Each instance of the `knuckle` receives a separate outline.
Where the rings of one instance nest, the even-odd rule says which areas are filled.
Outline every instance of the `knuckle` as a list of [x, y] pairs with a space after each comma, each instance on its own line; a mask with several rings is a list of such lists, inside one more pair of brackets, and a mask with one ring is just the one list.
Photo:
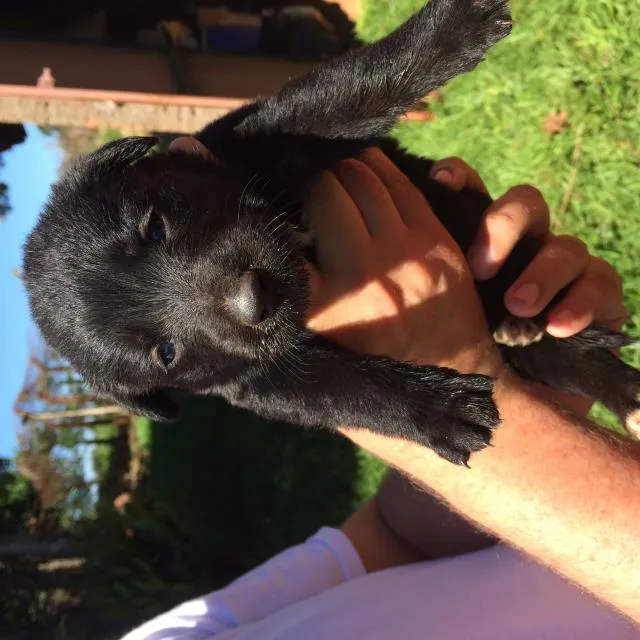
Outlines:
[[401, 171], [394, 171], [392, 175], [389, 176], [389, 181], [390, 185], [391, 185], [399, 190], [405, 190], [413, 186], [413, 184], [409, 178]]
[[624, 304], [621, 304], [619, 308], [618, 313], [615, 319], [617, 326], [621, 327], [629, 320], [630, 316], [629, 311]]
[[338, 166], [341, 169], [354, 172], [359, 172], [364, 173], [367, 169], [365, 164], [359, 160], [354, 158], [346, 158], [348, 159], [341, 160]]
[[611, 291], [612, 283], [609, 277], [595, 269], [587, 269], [583, 277], [583, 286], [592, 290], [601, 296], [604, 296]]
[[528, 203], [542, 203], [546, 206], [546, 202], [542, 193], [538, 188], [530, 184], [519, 184], [511, 188], [509, 192], [512, 193], [520, 199]]
[[354, 158], [350, 158], [341, 161], [339, 165], [339, 175], [342, 181], [349, 187], [358, 186], [362, 189], [379, 193], [381, 189], [381, 182], [372, 169], [363, 162]]
[[587, 261], [590, 255], [588, 247], [585, 242], [574, 236], [566, 234], [562, 234], [554, 237], [551, 242], [561, 252], [582, 261]]
[[542, 193], [537, 187], [529, 184], [522, 184], [515, 186], [507, 192], [506, 196], [511, 201], [517, 202], [522, 209], [526, 218], [530, 221], [534, 218], [542, 218], [546, 226], [548, 226], [550, 219], [549, 209]]
[[526, 229], [526, 217], [525, 213], [519, 204], [515, 202], [503, 202], [500, 207], [489, 212], [486, 221], [490, 233], [495, 232], [498, 236], [503, 236], [507, 234], [511, 237], [518, 237], [522, 235]]
[[591, 257], [591, 265], [593, 270], [601, 274], [603, 280], [607, 281], [609, 287], [612, 288], [621, 293], [623, 288], [622, 283], [622, 278], [616, 269], [609, 263], [603, 259], [598, 257]]
[[439, 160], [435, 162], [434, 167], [440, 168], [445, 167], [451, 167], [455, 166], [459, 167], [461, 166], [465, 166], [465, 162], [460, 157], [454, 156], [449, 156]]
[[551, 217], [549, 208], [543, 193], [536, 187], [532, 185], [523, 185], [525, 192], [527, 201], [532, 215], [537, 216], [535, 217], [542, 220], [545, 230], [548, 231], [550, 226]]
[[541, 190], [531, 184], [518, 184], [511, 190], [517, 193], [523, 198], [527, 200], [545, 200]]
[[381, 149], [374, 146], [370, 146], [360, 153], [359, 157], [366, 163], [368, 161], [375, 163], [380, 162], [385, 156]]

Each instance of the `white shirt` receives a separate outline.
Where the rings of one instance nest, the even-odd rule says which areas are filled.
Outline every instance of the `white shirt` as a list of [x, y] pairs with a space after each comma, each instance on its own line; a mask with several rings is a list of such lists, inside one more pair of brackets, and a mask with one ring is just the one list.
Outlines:
[[286, 550], [221, 590], [183, 604], [129, 633], [123, 640], [351, 640], [519, 640], [523, 639], [582, 640], [603, 640], [640, 639], [640, 628], [554, 574], [509, 547], [502, 545], [460, 556], [399, 567], [366, 575], [359, 556], [348, 539], [339, 530], [324, 528], [303, 544]]

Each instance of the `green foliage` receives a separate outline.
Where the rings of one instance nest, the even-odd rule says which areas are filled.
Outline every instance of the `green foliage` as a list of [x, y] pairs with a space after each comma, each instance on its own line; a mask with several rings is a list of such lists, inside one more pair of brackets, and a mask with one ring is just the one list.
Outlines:
[[0, 534], [12, 534], [24, 530], [28, 521], [37, 511], [37, 500], [34, 492], [28, 481], [14, 471], [11, 460], [0, 458]]
[[193, 398], [187, 402], [184, 416], [180, 423], [153, 425], [149, 453], [149, 481], [154, 491], [166, 501], [194, 535], [193, 544], [202, 548], [221, 548], [239, 572], [248, 569], [290, 544], [298, 543], [322, 525], [339, 525], [360, 501], [371, 494], [381, 474], [382, 466], [357, 450], [346, 440], [328, 432], [303, 429], [266, 421], [250, 413], [237, 409], [218, 398]]
[[[0, 182], [0, 222], [3, 220], [10, 210], [10, 205], [8, 191], [8, 186], [6, 183]], [[2, 157], [0, 154], [0, 169], [2, 169], [4, 162]]]
[[94, 620], [104, 624], [108, 623], [122, 633], [129, 627], [207, 588], [214, 572], [206, 560], [216, 558], [211, 549], [204, 558], [192, 545], [191, 534], [168, 506], [141, 490], [122, 516], [105, 504], [95, 520], [84, 522], [77, 532], [78, 541], [87, 558], [83, 573], [81, 590], [84, 594], [81, 607]]
[[0, 183], [0, 221], [2, 221], [10, 210], [10, 205], [8, 195], [8, 186], [4, 183]]
[[95, 139], [95, 144], [96, 148], [103, 145], [116, 140], [122, 138], [122, 134], [119, 130], [112, 128], [107, 128], [107, 129], [96, 132]]
[[[89, 559], [84, 580], [84, 602], [93, 635], [83, 635], [80, 624], [61, 626], [50, 637], [110, 637], [96, 631], [109, 622], [122, 630], [183, 599], [217, 587], [285, 547], [299, 542], [323, 524], [339, 524], [357, 504], [376, 490], [385, 467], [335, 435], [270, 423], [229, 406], [219, 399], [191, 399], [181, 424], [158, 426], [141, 419], [136, 421], [137, 442], [147, 451], [148, 479], [122, 517], [107, 504], [101, 505], [98, 519], [75, 527]], [[395, 132], [404, 146], [416, 153], [437, 157], [459, 154], [478, 168], [494, 195], [517, 183], [530, 182], [542, 188], [554, 214], [556, 228], [580, 235], [596, 253], [613, 263], [622, 275], [631, 316], [627, 330], [640, 335], [640, 155], [640, 50], [636, 44], [640, 19], [635, 0], [604, 1], [566, 0], [531, 2], [512, 0], [516, 26], [512, 35], [489, 52], [488, 61], [471, 74], [455, 80], [443, 92], [443, 101], [432, 106], [437, 118], [428, 124], [402, 123]], [[364, 0], [359, 32], [369, 40], [382, 36], [424, 4], [423, 0]], [[542, 127], [547, 115], [567, 111], [567, 123], [555, 136]], [[108, 447], [96, 450], [96, 465], [102, 478], [113, 464]], [[625, 357], [640, 367], [640, 346], [625, 349]], [[119, 134], [111, 131], [97, 140], [100, 144]], [[597, 418], [610, 420], [598, 409]]]
[[[96, 444], [93, 449], [93, 465], [95, 473], [98, 478], [102, 478], [107, 474], [111, 458], [112, 448], [111, 444]], [[117, 434], [117, 427], [114, 425], [101, 425], [92, 430], [93, 439], [100, 440], [114, 438]]]
[[138, 442], [138, 446], [147, 451], [149, 450], [152, 434], [152, 425], [151, 420], [138, 416], [134, 418], [134, 426]]
[[54, 136], [57, 132], [57, 128], [47, 125], [37, 125], [38, 130], [44, 135], [49, 137]]
[[[622, 276], [630, 318], [626, 329], [631, 335], [640, 336], [640, 76], [640, 54], [636, 35], [640, 26], [635, 0], [596, 2], [588, 0], [560, 0], [553, 2], [511, 1], [516, 26], [510, 36], [490, 51], [485, 62], [472, 73], [454, 80], [443, 91], [443, 101], [433, 105], [435, 120], [428, 124], [402, 122], [395, 131], [400, 142], [412, 152], [433, 157], [462, 156], [479, 170], [493, 194], [501, 194], [516, 183], [530, 183], [540, 187], [550, 205], [556, 230], [580, 236], [594, 253], [611, 262]], [[363, 38], [374, 39], [389, 31], [425, 3], [421, 0], [363, 0], [365, 10], [359, 26]], [[545, 131], [543, 123], [550, 114], [567, 112], [567, 125], [555, 136]], [[640, 366], [640, 344], [625, 349], [624, 355], [634, 366]], [[599, 408], [595, 415], [610, 425], [613, 421]]]
[[[639, 18], [633, 14], [631, 0], [615, 3], [592, 3], [585, 0], [553, 2], [529, 3], [513, 0], [516, 25], [512, 36], [489, 53], [488, 61], [471, 74], [456, 80], [443, 91], [443, 101], [432, 106], [437, 118], [432, 123], [402, 123], [395, 133], [412, 152], [437, 157], [459, 154], [478, 167], [493, 193], [500, 194], [516, 183], [531, 182], [542, 188], [554, 213], [556, 228], [582, 236], [596, 253], [611, 261], [622, 274], [632, 315], [628, 329], [637, 335], [640, 330], [640, 277], [638, 255], [640, 231], [640, 177], [637, 148], [640, 143], [640, 77], [634, 71], [640, 67], [640, 52], [634, 44]], [[384, 467], [334, 436], [266, 423], [212, 400], [194, 400], [181, 425], [152, 425], [149, 442], [151, 482], [186, 526], [196, 547], [206, 544], [224, 551], [238, 569], [248, 568], [284, 546], [298, 542], [322, 524], [336, 524], [362, 499], [375, 491]], [[423, 0], [364, 0], [364, 12], [358, 29], [368, 39], [381, 37], [423, 4]], [[554, 136], [543, 128], [547, 115], [568, 111], [566, 126]], [[631, 348], [624, 355], [639, 366], [639, 350]]]
[[22, 427], [20, 449], [17, 455], [17, 464], [21, 471], [34, 485], [37, 491], [40, 514], [46, 519], [49, 528], [58, 528], [64, 530], [71, 530], [76, 522], [94, 514], [94, 502], [91, 492], [91, 488], [85, 476], [85, 456], [86, 450], [83, 445], [83, 428], [52, 428], [43, 423], [25, 422]]

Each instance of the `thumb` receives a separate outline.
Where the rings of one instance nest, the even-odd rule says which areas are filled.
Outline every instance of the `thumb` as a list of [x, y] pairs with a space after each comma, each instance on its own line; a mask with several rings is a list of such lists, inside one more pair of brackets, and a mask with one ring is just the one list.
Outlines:
[[429, 177], [457, 192], [466, 188], [481, 192], [489, 195], [487, 188], [480, 176], [472, 167], [459, 157], [448, 157], [434, 163], [429, 174]]

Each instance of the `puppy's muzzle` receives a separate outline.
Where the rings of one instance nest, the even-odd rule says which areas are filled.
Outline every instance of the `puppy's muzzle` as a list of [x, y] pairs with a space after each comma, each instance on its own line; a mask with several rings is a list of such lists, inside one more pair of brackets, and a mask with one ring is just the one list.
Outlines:
[[245, 325], [254, 326], [259, 325], [273, 315], [277, 303], [274, 283], [266, 270], [252, 269], [243, 272], [238, 280], [236, 290], [227, 297], [227, 306], [234, 316]]

